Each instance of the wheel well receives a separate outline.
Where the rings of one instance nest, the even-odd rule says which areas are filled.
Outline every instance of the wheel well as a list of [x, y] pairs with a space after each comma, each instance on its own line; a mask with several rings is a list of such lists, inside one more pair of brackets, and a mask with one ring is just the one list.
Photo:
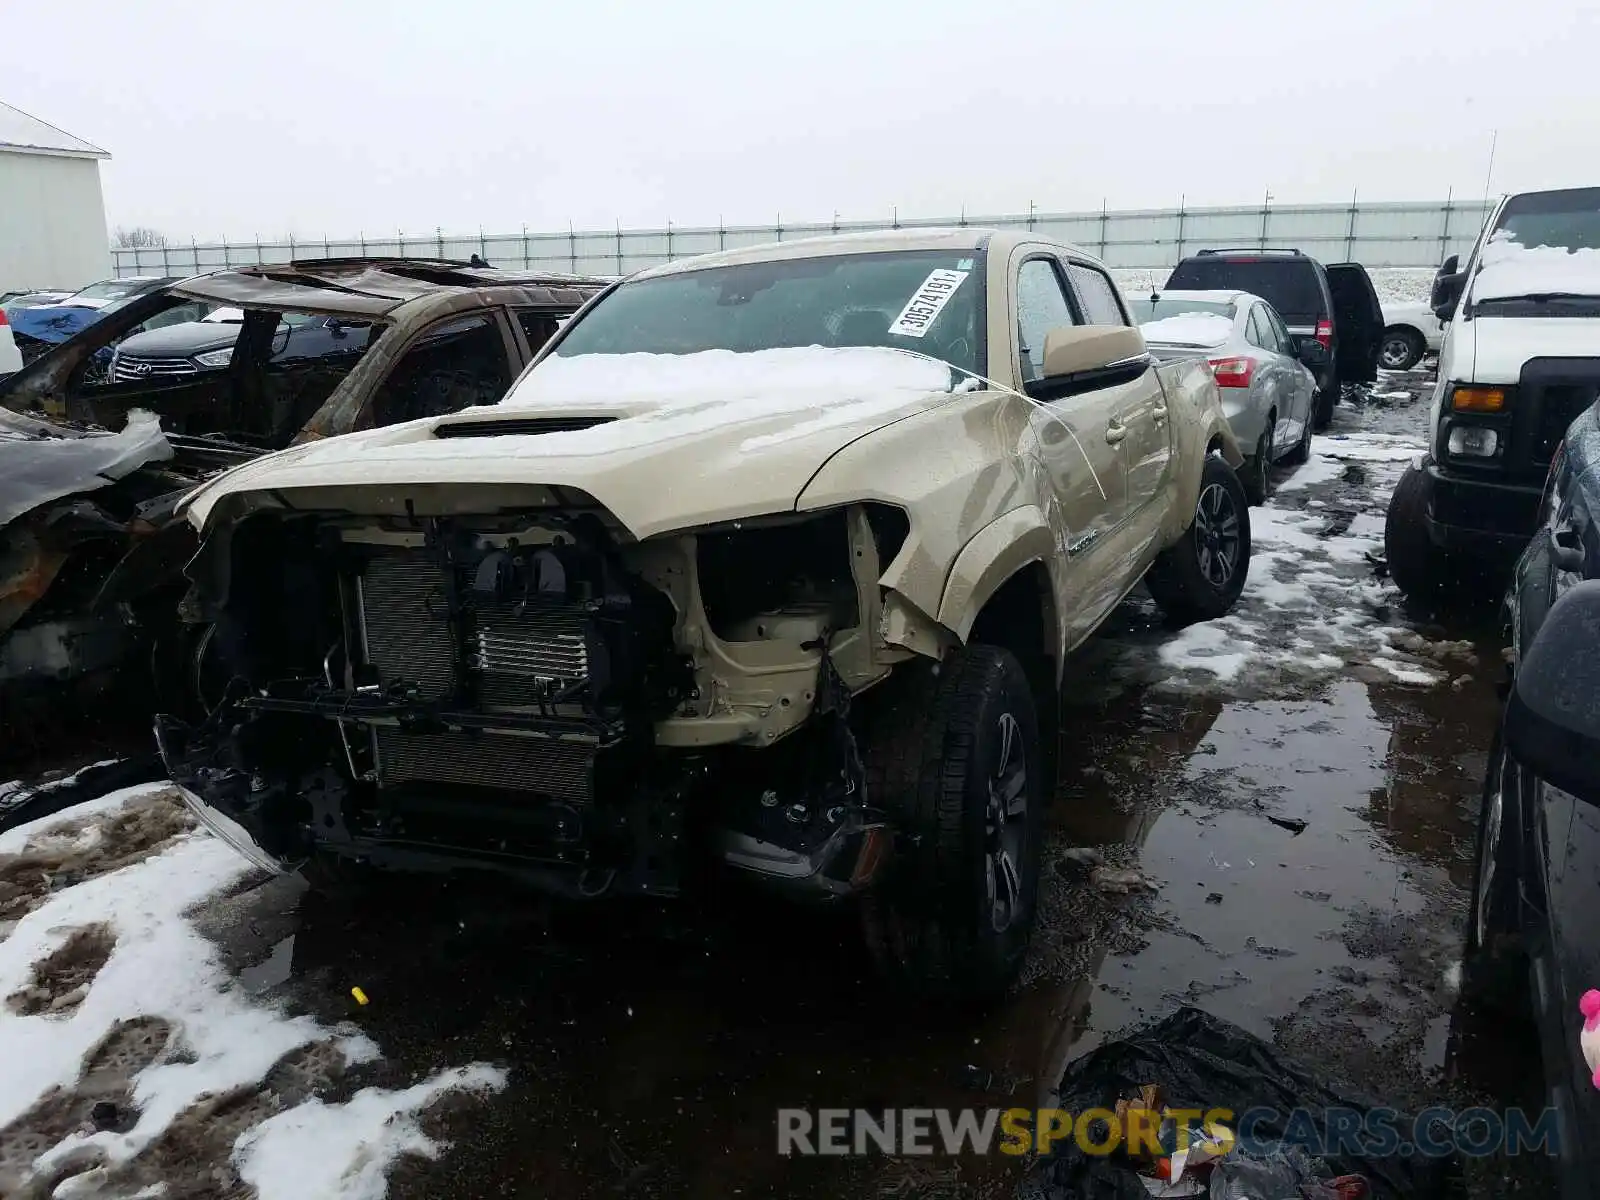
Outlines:
[[[975, 619], [967, 641], [1005, 647], [1015, 656], [1028, 677], [1034, 695], [1041, 730], [1055, 730], [1057, 715], [1057, 681], [1055, 657], [1058, 644], [1058, 626], [1049, 574], [1043, 564], [1034, 561], [1017, 571], [987, 600]], [[1046, 745], [1053, 745], [1053, 731], [1046, 739]]]
[[1213, 434], [1206, 447], [1206, 454], [1221, 453], [1224, 444], [1222, 436], [1220, 433]]
[[1404, 324], [1394, 324], [1385, 327], [1382, 333], [1386, 336], [1394, 333], [1405, 333], [1425, 342], [1425, 337], [1421, 331], [1415, 327]]

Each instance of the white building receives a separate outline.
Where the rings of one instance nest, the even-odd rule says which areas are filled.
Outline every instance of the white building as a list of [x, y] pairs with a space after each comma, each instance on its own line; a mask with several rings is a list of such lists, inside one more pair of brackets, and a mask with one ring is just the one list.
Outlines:
[[111, 156], [104, 150], [0, 102], [0, 292], [30, 288], [75, 288], [111, 275], [109, 240], [98, 162]]

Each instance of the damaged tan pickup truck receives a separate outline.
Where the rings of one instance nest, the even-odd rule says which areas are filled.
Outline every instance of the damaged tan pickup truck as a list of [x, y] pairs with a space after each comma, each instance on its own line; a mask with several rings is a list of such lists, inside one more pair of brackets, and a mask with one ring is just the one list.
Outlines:
[[1033, 923], [1063, 662], [1142, 578], [1170, 616], [1186, 622], [1226, 613], [1244, 584], [1250, 550], [1247, 502], [1233, 468], [1241, 462], [1203, 359], [1155, 365], [1105, 269], [1076, 248], [1016, 234], [967, 229], [836, 238], [733, 251], [647, 270], [592, 300], [549, 344], [500, 403], [291, 448], [228, 472], [187, 499], [187, 517], [203, 535], [185, 611], [210, 626], [233, 683], [207, 724], [157, 721], [165, 764], [210, 827], [260, 864], [330, 883], [375, 870], [497, 870], [569, 898], [673, 893], [727, 870], [805, 896], [856, 903], [874, 956], [889, 976], [949, 998], [990, 996], [1014, 977]]

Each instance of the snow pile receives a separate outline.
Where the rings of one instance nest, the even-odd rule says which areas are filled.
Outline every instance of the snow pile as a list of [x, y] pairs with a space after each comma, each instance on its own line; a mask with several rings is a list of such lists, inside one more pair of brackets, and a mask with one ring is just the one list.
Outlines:
[[[251, 869], [231, 848], [203, 833], [185, 833], [158, 854], [47, 894], [0, 939], [0, 1129], [29, 1127], [30, 1109], [56, 1089], [72, 1094], [89, 1058], [128, 1022], [153, 1020], [173, 1031], [168, 1048], [129, 1079], [129, 1100], [138, 1117], [125, 1132], [53, 1130], [60, 1140], [33, 1163], [33, 1170], [86, 1176], [71, 1194], [99, 1195], [89, 1180], [113, 1175], [183, 1119], [205, 1098], [260, 1086], [270, 1070], [291, 1052], [321, 1045], [347, 1066], [377, 1058], [377, 1046], [353, 1029], [329, 1029], [309, 1016], [290, 1016], [249, 996], [224, 969], [217, 951], [185, 917], [192, 908], [241, 880]], [[369, 1089], [342, 1106], [308, 1100], [245, 1132], [234, 1149], [240, 1168], [273, 1179], [284, 1161], [299, 1156], [302, 1185], [262, 1196], [381, 1197], [384, 1172], [402, 1152], [436, 1152], [415, 1124], [415, 1115], [441, 1092], [456, 1088], [499, 1088], [505, 1075], [488, 1067], [473, 1065], [396, 1093]], [[0, 867], [25, 850], [87, 848], [103, 836], [102, 822], [143, 805], [171, 803], [167, 786], [147, 784], [0, 835]], [[41, 967], [74, 936], [88, 930], [113, 938], [107, 957], [77, 994], [31, 1015], [3, 998], [39, 990]]]
[[1600, 249], [1543, 246], [1529, 247], [1497, 236], [1485, 245], [1480, 256], [1480, 268], [1470, 288], [1473, 301], [1557, 292], [1600, 297]]
[[1139, 326], [1146, 342], [1167, 345], [1206, 347], [1219, 346], [1231, 339], [1233, 332], [1233, 321], [1218, 314], [1187, 312], [1151, 321]]

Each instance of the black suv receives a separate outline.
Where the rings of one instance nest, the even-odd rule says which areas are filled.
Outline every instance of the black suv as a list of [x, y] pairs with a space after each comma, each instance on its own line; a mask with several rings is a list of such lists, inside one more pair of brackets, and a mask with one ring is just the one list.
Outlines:
[[1325, 428], [1330, 421], [1343, 383], [1374, 382], [1384, 321], [1379, 300], [1365, 268], [1356, 262], [1326, 266], [1298, 249], [1208, 249], [1179, 261], [1166, 283], [1166, 289], [1204, 290], [1239, 289], [1264, 298], [1279, 312], [1297, 343], [1318, 342], [1329, 352], [1329, 362], [1317, 374], [1318, 389], [1313, 412], [1315, 428]]
[[1513, 652], [1511, 692], [1486, 772], [1478, 839], [1477, 867], [1463, 969], [1464, 996], [1497, 1019], [1532, 1016], [1538, 1028], [1548, 1105], [1557, 1112], [1562, 1197], [1600, 1196], [1600, 1080], [1580, 1052], [1583, 995], [1600, 984], [1600, 925], [1594, 918], [1600, 879], [1600, 412], [1592, 408], [1575, 420], [1556, 456], [1540, 505], [1538, 529], [1519, 560], [1506, 603]]

